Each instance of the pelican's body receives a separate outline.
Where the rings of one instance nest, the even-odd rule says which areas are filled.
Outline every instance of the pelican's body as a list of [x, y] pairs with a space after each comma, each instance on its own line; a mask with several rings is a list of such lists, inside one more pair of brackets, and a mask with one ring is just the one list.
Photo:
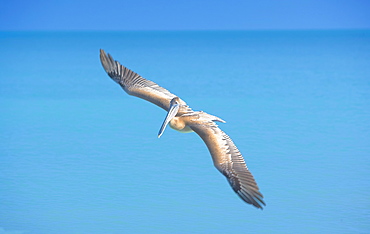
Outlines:
[[194, 111], [180, 98], [153, 82], [145, 79], [136, 73], [128, 69], [101, 50], [100, 57], [103, 67], [110, 77], [119, 84], [128, 94], [142, 98], [159, 106], [168, 112], [166, 117], [158, 133], [158, 138], [162, 135], [167, 125], [176, 130], [184, 133], [195, 132], [200, 136], [207, 146], [212, 157], [215, 166], [228, 180], [234, 191], [246, 202], [258, 208], [262, 209], [262, 205], [265, 205], [262, 195], [252, 175], [246, 166], [244, 159], [240, 152], [228, 135], [219, 128], [216, 122], [226, 122], [219, 118], [201, 111]]
[[179, 116], [181, 117], [174, 117], [169, 123], [170, 127], [175, 130], [176, 130], [182, 133], [189, 133], [194, 131], [186, 124], [185, 117]]

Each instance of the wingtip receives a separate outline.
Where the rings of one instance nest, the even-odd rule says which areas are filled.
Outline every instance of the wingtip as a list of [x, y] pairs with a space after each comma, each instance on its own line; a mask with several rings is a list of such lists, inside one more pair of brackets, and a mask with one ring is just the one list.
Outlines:
[[100, 51], [100, 55], [105, 55], [106, 54], [104, 50], [102, 49], [98, 50]]
[[112, 70], [115, 70], [115, 62], [113, 58], [111, 57], [109, 53], [107, 53], [102, 49], [100, 49], [100, 60], [102, 65], [104, 69], [108, 74], [111, 78], [110, 72], [112, 72]]
[[106, 56], [106, 54], [104, 50], [102, 49], [100, 49], [100, 59], [102, 63], [103, 61]]
[[256, 208], [263, 210], [266, 205], [266, 203], [261, 199], [257, 199], [260, 201], [256, 203], [259, 205], [255, 207], [258, 207]]

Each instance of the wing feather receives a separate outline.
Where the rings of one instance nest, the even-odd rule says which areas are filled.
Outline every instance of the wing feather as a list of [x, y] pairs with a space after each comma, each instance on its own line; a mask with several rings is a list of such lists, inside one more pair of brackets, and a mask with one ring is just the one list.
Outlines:
[[[114, 60], [110, 54], [106, 54], [104, 50], [100, 49], [100, 59], [103, 67], [109, 76], [116, 82], [129, 94], [146, 100], [166, 110], [167, 111], [169, 107], [172, 98], [177, 96], [173, 94], [166, 89], [153, 82], [149, 80], [145, 79], [138, 74], [120, 64], [119, 62]], [[180, 101], [182, 105], [187, 105], [182, 99], [181, 101]]]
[[200, 136], [206, 144], [211, 154], [215, 166], [227, 179], [233, 189], [239, 196], [244, 201], [258, 208], [262, 209], [265, 204], [263, 200], [263, 196], [260, 192], [257, 184], [253, 176], [247, 167], [242, 155], [230, 137], [217, 126], [217, 124], [209, 120], [207, 122], [199, 123], [189, 123], [190, 128]]

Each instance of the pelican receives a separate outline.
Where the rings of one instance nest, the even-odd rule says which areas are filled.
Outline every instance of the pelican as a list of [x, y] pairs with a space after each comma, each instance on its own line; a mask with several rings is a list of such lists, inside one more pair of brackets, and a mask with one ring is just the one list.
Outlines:
[[227, 179], [232, 188], [243, 201], [257, 208], [262, 209], [265, 204], [261, 193], [254, 178], [248, 168], [241, 153], [228, 135], [219, 128], [216, 122], [221, 122], [225, 123], [225, 121], [215, 116], [206, 113], [202, 111], [194, 111], [181, 99], [164, 88], [153, 82], [142, 77], [113, 59], [111, 55], [100, 49], [100, 59], [103, 67], [109, 76], [117, 83], [130, 95], [144, 99], [166, 110], [167, 114], [161, 127], [158, 134], [158, 138], [162, 135], [167, 125], [176, 130], [184, 133], [191, 132], [197, 133], [205, 143], [212, 157], [214, 165]]

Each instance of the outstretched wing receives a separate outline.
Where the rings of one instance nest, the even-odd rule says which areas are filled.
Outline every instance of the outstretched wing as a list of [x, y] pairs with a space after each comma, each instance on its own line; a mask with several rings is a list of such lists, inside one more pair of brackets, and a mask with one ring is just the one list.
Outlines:
[[[100, 49], [100, 59], [103, 67], [110, 77], [116, 82], [129, 94], [146, 100], [150, 102], [159, 106], [167, 111], [169, 108], [171, 99], [177, 96], [168, 91], [168, 90], [149, 80], [145, 79], [136, 73], [120, 64], [119, 62], [114, 60], [110, 54], [106, 54], [104, 50]], [[184, 101], [180, 99], [181, 105], [187, 105]]]
[[256, 182], [251, 173], [247, 167], [243, 157], [238, 149], [228, 135], [221, 130], [213, 121], [210, 120], [205, 123], [192, 123], [188, 124], [192, 130], [196, 132], [203, 140], [209, 149], [211, 155], [215, 166], [227, 179], [233, 189], [239, 196], [244, 201], [258, 208], [262, 209], [262, 205], [264, 205], [263, 196], [260, 192]]

